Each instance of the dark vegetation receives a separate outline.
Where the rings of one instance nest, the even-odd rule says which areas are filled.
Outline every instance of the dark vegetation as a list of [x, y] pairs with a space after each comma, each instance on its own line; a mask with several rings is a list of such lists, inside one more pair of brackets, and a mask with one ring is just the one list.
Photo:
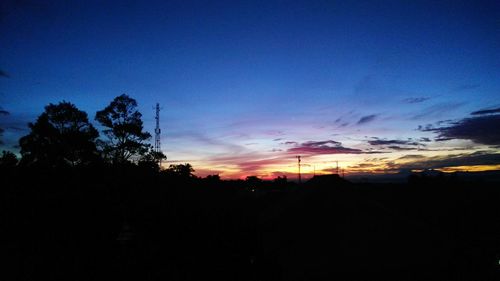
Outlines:
[[21, 158], [19, 162], [13, 153], [3, 152], [0, 161], [1, 194], [2, 250], [7, 258], [2, 271], [3, 280], [340, 280], [499, 280], [500, 238], [500, 190], [492, 183], [476, 181], [463, 181], [458, 178], [412, 176], [406, 184], [353, 184], [335, 175], [315, 177], [301, 186], [280, 177], [270, 182], [254, 177], [236, 181], [223, 181], [216, 175], [200, 178], [193, 176], [194, 169], [189, 164], [175, 165], [160, 171], [157, 162], [165, 156], [153, 151], [147, 142], [149, 134], [143, 131], [140, 113], [135, 110], [136, 101], [123, 94], [95, 116], [103, 128], [106, 139], [101, 139], [86, 114], [67, 101], [49, 106], [30, 127], [31, 132], [20, 140]]

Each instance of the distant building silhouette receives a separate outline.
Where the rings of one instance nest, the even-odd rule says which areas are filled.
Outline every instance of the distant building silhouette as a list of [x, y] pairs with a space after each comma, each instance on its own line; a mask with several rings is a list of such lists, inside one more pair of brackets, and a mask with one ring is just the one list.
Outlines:
[[318, 175], [314, 176], [308, 181], [307, 182], [308, 185], [321, 187], [345, 185], [345, 184], [350, 183], [346, 180], [340, 177], [340, 175], [336, 174], [331, 174], [327, 175]]

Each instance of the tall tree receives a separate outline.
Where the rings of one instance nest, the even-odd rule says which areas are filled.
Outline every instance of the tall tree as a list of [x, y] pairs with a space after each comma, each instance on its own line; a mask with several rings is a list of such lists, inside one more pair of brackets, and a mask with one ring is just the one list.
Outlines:
[[35, 123], [30, 123], [29, 127], [32, 131], [26, 136], [22, 137], [19, 141], [22, 155], [21, 164], [26, 165], [39, 165], [51, 167], [87, 165], [97, 160], [98, 156], [95, 141], [99, 135], [97, 130], [89, 123], [87, 113], [78, 109], [74, 104], [64, 101], [57, 104], [50, 104], [45, 107], [45, 111], [40, 115]]
[[152, 136], [147, 132], [143, 132], [143, 123], [141, 119], [142, 115], [136, 108], [137, 104], [136, 100], [123, 93], [114, 99], [107, 107], [102, 110], [97, 112], [95, 118], [105, 128], [103, 131], [108, 140], [103, 143], [103, 153], [114, 163], [120, 163], [127, 162], [131, 157], [144, 155], [148, 150], [149, 144], [145, 142]]

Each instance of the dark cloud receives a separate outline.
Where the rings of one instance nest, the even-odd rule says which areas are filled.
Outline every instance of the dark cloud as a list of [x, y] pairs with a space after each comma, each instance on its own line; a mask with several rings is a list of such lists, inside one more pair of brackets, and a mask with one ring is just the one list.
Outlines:
[[429, 97], [410, 97], [412, 98], [407, 98], [403, 100], [403, 102], [411, 104], [418, 103], [420, 103], [426, 101], [430, 99]]
[[6, 72], [2, 70], [0, 70], [0, 77], [9, 78], [10, 78], [10, 75]]
[[26, 131], [29, 129], [28, 126], [28, 122], [30, 121], [23, 119], [25, 118], [18, 118], [15, 116], [10, 115], [6, 115], [5, 118], [0, 118], [0, 127], [1, 127], [10, 131], [10, 130], [15, 131]]
[[327, 145], [331, 145], [340, 146], [341, 144], [342, 143], [335, 141], [331, 140], [328, 140], [324, 141], [309, 141], [305, 143], [302, 144], [302, 145], [314, 147], [322, 146]]
[[448, 138], [444, 137], [439, 137], [435, 139], [435, 141], [440, 142], [444, 141], [448, 141], [453, 139], [455, 138], [447, 137]]
[[361, 117], [357, 123], [357, 125], [359, 125], [367, 123], [372, 121], [378, 116], [375, 114], [371, 114], [373, 115], [369, 115]]
[[500, 113], [500, 108], [497, 108], [493, 109], [486, 109], [472, 112], [471, 115], [484, 115], [489, 114]]
[[418, 148], [410, 147], [406, 147], [391, 145], [393, 146], [388, 146], [387, 148], [395, 150], [402, 151], [415, 150]]
[[406, 162], [401, 164], [395, 164], [396, 168], [404, 170], [419, 169], [436, 169], [448, 167], [482, 165], [498, 165], [500, 162], [500, 153], [496, 153], [492, 151], [478, 151], [473, 153], [467, 153], [459, 154], [428, 157], [417, 155], [409, 155], [399, 158], [400, 159], [409, 160], [414, 159], [415, 161]]
[[480, 144], [493, 145], [500, 145], [500, 130], [498, 130], [498, 126], [500, 123], [500, 114], [496, 114], [494, 115], [485, 115], [463, 119], [455, 122], [450, 122], [448, 127], [435, 127], [431, 125], [426, 125], [425, 127], [419, 126], [419, 130], [424, 131], [431, 131], [437, 133], [436, 141], [442, 141], [456, 139], [468, 139]]
[[287, 150], [289, 153], [300, 154], [310, 154], [314, 155], [325, 154], [352, 154], [371, 153], [369, 152], [365, 152], [359, 149], [355, 149], [351, 148], [343, 147], [341, 143], [336, 141], [330, 140], [324, 141], [309, 141], [296, 146]]
[[292, 141], [288, 141], [281, 144], [290, 145], [298, 145], [298, 142]]
[[393, 140], [379, 139], [377, 138], [373, 140], [369, 140], [368, 143], [371, 145], [411, 145], [416, 146], [421, 144], [412, 140]]
[[273, 139], [273, 141], [280, 141], [284, 139], [282, 138], [277, 138]]
[[435, 126], [431, 124], [428, 124], [424, 125], [419, 125], [417, 128], [417, 130], [424, 132], [428, 132], [433, 131], [435, 130]]
[[3, 133], [0, 133], [0, 137], [2, 138], [3, 145], [7, 146], [11, 146], [16, 143], [17, 143], [19, 138], [28, 130], [27, 123], [35, 118], [30, 114], [22, 115], [9, 112], [0, 107], [0, 127]]

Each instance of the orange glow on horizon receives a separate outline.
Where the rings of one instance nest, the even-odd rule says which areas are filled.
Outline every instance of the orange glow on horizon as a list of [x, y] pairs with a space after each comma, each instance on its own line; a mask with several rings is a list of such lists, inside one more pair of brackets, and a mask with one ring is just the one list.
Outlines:
[[[428, 160], [430, 166], [436, 167], [436, 163], [449, 157], [453, 158], [460, 157], [456, 155], [448, 155], [448, 151], [439, 151], [435, 152], [417, 154], [408, 156], [404, 153], [392, 153], [372, 155], [353, 154], [345, 155], [341, 154], [335, 155], [313, 155], [302, 157], [301, 174], [303, 180], [309, 179], [316, 175], [335, 174], [337, 161], [339, 166], [339, 174], [349, 177], [354, 176], [386, 175], [397, 174], [402, 171], [409, 171], [410, 167], [425, 167]], [[264, 180], [272, 180], [280, 176], [285, 176], [291, 180], [296, 180], [298, 176], [298, 164], [294, 155], [286, 153], [282, 155], [256, 155], [246, 154], [230, 156], [209, 158], [199, 161], [189, 161], [195, 170], [195, 175], [199, 177], [205, 177], [209, 175], [218, 175], [225, 180], [245, 180], [247, 176], [255, 176]], [[476, 172], [500, 170], [500, 164], [492, 165], [474, 165], [452, 166], [437, 168], [435, 170], [449, 173], [454, 172]], [[184, 164], [184, 161], [165, 161], [162, 168], [166, 168], [171, 164]], [[191, 158], [186, 156], [185, 160]]]
[[[231, 179], [238, 179], [245, 180], [247, 176], [256, 176], [264, 180], [272, 180], [280, 176], [285, 176], [290, 179], [296, 179], [298, 176], [297, 168], [290, 168], [282, 169], [276, 172], [279, 169], [265, 169], [255, 172], [249, 172], [233, 170], [221, 171], [219, 173], [222, 179], [230, 180]], [[482, 165], [458, 166], [439, 168], [433, 169], [435, 170], [447, 173], [460, 172], [472, 172], [495, 171], [500, 171], [500, 164], [498, 165]], [[400, 171], [397, 170], [389, 169], [384, 165], [380, 165], [380, 167], [376, 167], [365, 169], [345, 169], [345, 176], [362, 175], [367, 175], [396, 174]], [[329, 170], [328, 171], [322, 170], [317, 170], [315, 172], [307, 170], [301, 173], [303, 179], [307, 179], [311, 178], [315, 175], [322, 175], [333, 174], [336, 172]], [[218, 174], [207, 172], [208, 170], [203, 169], [203, 173], [196, 173], [198, 176], [203, 177], [209, 174]], [[415, 172], [420, 172], [424, 170], [412, 170]]]
[[495, 171], [500, 171], [500, 164], [498, 165], [481, 165], [461, 166], [447, 167], [436, 169], [434, 170], [436, 170], [447, 173], [460, 172], [474, 172]]

